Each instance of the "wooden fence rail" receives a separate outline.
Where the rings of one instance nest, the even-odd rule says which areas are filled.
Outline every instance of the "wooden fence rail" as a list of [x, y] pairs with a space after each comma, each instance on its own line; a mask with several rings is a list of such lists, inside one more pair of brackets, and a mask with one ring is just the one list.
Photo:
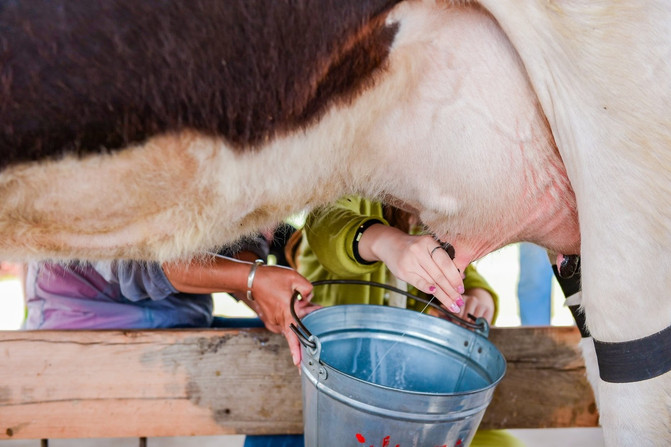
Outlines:
[[[0, 331], [0, 439], [41, 438], [136, 437], [241, 434], [302, 433], [302, 413], [300, 376], [292, 364], [284, 338], [262, 329], [186, 329], [182, 330], [99, 331]], [[593, 395], [585, 379], [583, 361], [576, 347], [580, 336], [574, 327], [493, 328], [490, 337], [508, 360], [508, 371], [484, 417], [481, 428], [574, 427], [595, 426], [599, 422]]]

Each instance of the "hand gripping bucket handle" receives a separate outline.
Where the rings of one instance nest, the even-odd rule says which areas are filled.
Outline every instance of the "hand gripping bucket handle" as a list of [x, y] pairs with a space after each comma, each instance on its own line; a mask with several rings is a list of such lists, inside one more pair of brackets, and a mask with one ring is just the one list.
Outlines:
[[[416, 300], [425, 304], [441, 312], [449, 320], [472, 330], [483, 337], [488, 338], [489, 332], [489, 325], [485, 319], [481, 317], [477, 318], [469, 313], [468, 315], [474, 322], [468, 321], [461, 318], [454, 314], [447, 311], [433, 300], [429, 300], [418, 296], [398, 288], [385, 284], [370, 281], [358, 280], [343, 280], [323, 280], [312, 282], [313, 286], [317, 286], [331, 284], [351, 284], [383, 288]], [[297, 324], [290, 323], [290, 328], [297, 336], [302, 345], [313, 351], [318, 347], [315, 338], [302, 322], [295, 312], [295, 302], [302, 297], [296, 290], [292, 296], [290, 309], [292, 316]]]

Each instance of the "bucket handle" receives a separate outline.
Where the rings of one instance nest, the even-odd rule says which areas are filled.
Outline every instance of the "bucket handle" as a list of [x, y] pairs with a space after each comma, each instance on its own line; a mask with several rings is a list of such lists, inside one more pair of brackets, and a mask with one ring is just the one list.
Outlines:
[[298, 298], [298, 300], [303, 299], [301, 295], [298, 291], [294, 291], [291, 299], [290, 310], [291, 314], [298, 326], [294, 325], [294, 323], [290, 323], [290, 328], [295, 334], [299, 339], [300, 343], [304, 345], [307, 348], [314, 350], [317, 346], [313, 339], [314, 336], [311, 333], [305, 326], [297, 315], [295, 311], [295, 303]]
[[[485, 319], [468, 314], [468, 317], [475, 321], [474, 323], [463, 319], [449, 312], [436, 303], [403, 290], [389, 285], [371, 281], [342, 279], [335, 280], [323, 280], [312, 282], [313, 286], [317, 286], [331, 284], [350, 284], [371, 286], [383, 288], [406, 296], [426, 304], [443, 313], [450, 321], [462, 325], [487, 338], [489, 334], [489, 325]], [[300, 299], [301, 295], [295, 290], [291, 300], [290, 311], [298, 327], [292, 323], [290, 325], [291, 330], [295, 333], [303, 345], [314, 350], [317, 344], [313, 341], [313, 335], [304, 325], [295, 312], [294, 306], [296, 299]]]

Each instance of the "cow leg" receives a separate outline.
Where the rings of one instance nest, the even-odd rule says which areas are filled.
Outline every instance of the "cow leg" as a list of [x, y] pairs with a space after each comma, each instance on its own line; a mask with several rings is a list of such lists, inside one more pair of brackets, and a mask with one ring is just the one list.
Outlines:
[[606, 445], [611, 446], [642, 445], [649, 446], [667, 446], [669, 442], [670, 422], [668, 418], [669, 408], [669, 390], [671, 390], [671, 375], [667, 374], [663, 376], [634, 384], [616, 384], [600, 381], [598, 386], [600, 391], [600, 416], [604, 430]]
[[655, 394], [661, 389], [668, 390], [668, 377], [661, 377], [637, 384], [615, 384], [604, 382], [600, 378], [593, 338], [583, 338], [579, 344], [585, 361], [587, 379], [592, 387], [600, 414], [601, 425], [604, 426], [604, 436], [607, 445], [619, 446], [624, 445], [657, 445], [661, 446], [667, 444], [668, 426], [658, 424], [649, 416], [653, 410], [650, 404], [659, 401], [656, 410], [664, 413], [668, 410], [663, 399], [654, 399]]
[[[671, 182], [671, 124], [669, 80], [671, 76], [671, 36], [667, 31], [671, 13], [671, 4], [661, 1], [583, 3], [577, 2], [529, 2], [512, 7], [504, 2], [480, 0], [498, 21], [520, 55], [552, 129], [576, 195], [580, 222], [583, 298], [588, 328], [596, 341], [617, 342], [639, 339], [662, 330], [671, 324], [671, 301], [667, 296], [671, 288]], [[671, 436], [671, 372], [658, 377], [625, 384], [608, 383], [600, 379], [596, 387], [607, 445], [667, 445]]]
[[[662, 203], [669, 197], [667, 172], [661, 167], [646, 166], [622, 148], [618, 158], [602, 149], [591, 154], [599, 159], [599, 163], [581, 168], [573, 183], [581, 184], [581, 191], [576, 190], [581, 224], [582, 243], [581, 254], [583, 285], [582, 296], [588, 327], [595, 340], [617, 343], [640, 339], [663, 330], [671, 324], [671, 302], [667, 296], [671, 287], [668, 271], [671, 264], [670, 223], [669, 208]], [[602, 426], [608, 446], [633, 444], [646, 445], [668, 445], [671, 433], [671, 372], [661, 376], [628, 383], [609, 383], [600, 379], [595, 389], [598, 394]], [[660, 146], [652, 146], [638, 149], [649, 153], [660, 150]], [[663, 211], [652, 211], [659, 207]]]
[[593, 340], [590, 336], [585, 338], [582, 338], [579, 344], [585, 363], [587, 380], [592, 387], [597, 405], [599, 408], [599, 372], [596, 354]]
[[[310, 203], [336, 199], [341, 191], [329, 181], [334, 176], [339, 180], [338, 169], [320, 162], [320, 153], [299, 150], [305, 146], [320, 148], [302, 134], [277, 141], [276, 147], [240, 155], [231, 150], [224, 141], [189, 132], [153, 138], [144, 144], [121, 152], [77, 158], [71, 156], [55, 162], [26, 164], [8, 168], [0, 174], [0, 251], [6, 259], [109, 259], [120, 258], [164, 260], [188, 256], [234, 241], [238, 237], [273, 224]], [[302, 162], [307, 171], [296, 169]], [[311, 138], [325, 140], [322, 134]]]
[[[583, 284], [582, 296], [588, 328], [595, 341], [618, 343], [644, 338], [663, 330], [671, 324], [671, 302], [667, 295], [671, 289], [671, 280], [668, 274], [671, 263], [671, 245], [669, 241], [671, 217], [667, 215], [670, 208], [664, 205], [665, 197], [669, 197], [667, 171], [640, 163], [622, 149], [619, 158], [600, 150], [598, 164], [584, 167], [573, 182], [581, 184], [582, 190], [576, 191], [581, 225], [582, 242], [581, 255]], [[598, 398], [601, 421], [608, 447], [631, 444], [646, 445], [667, 445], [671, 435], [671, 372], [661, 376], [628, 383], [611, 383], [599, 379], [595, 388]], [[653, 145], [639, 150], [650, 152], [660, 151], [660, 147]], [[640, 171], [646, 172], [644, 177], [638, 177]]]

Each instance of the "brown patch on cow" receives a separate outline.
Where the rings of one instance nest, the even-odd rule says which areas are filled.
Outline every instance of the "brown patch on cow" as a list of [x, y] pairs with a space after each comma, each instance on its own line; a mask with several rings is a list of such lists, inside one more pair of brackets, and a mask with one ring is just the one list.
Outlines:
[[130, 0], [109, 0], [98, 2], [30, 1], [5, 3], [0, 10], [0, 123], [0, 169], [12, 164], [72, 153], [79, 154], [120, 149], [166, 132], [189, 129], [212, 136], [223, 136], [238, 149], [255, 145], [316, 121], [334, 101], [350, 99], [366, 86], [373, 73], [383, 65], [397, 28], [385, 26], [384, 17], [397, 0], [360, 1], [356, 0], [301, 1], [243, 0], [220, 2], [212, 0], [137, 2]]

